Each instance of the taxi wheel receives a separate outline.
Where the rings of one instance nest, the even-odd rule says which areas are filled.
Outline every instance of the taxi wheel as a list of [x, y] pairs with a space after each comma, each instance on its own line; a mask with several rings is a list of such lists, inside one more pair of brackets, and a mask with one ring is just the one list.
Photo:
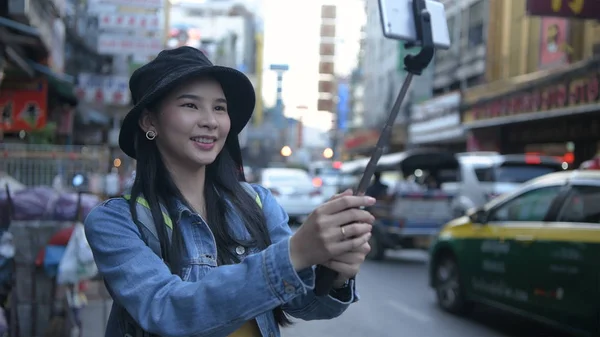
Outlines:
[[472, 306], [466, 301], [463, 288], [464, 289], [459, 272], [458, 264], [453, 256], [442, 256], [436, 265], [435, 272], [435, 288], [438, 305], [444, 310], [456, 314], [466, 314]]
[[369, 241], [369, 244], [371, 248], [369, 254], [365, 257], [370, 260], [380, 261], [384, 259], [385, 257], [385, 248], [378, 237], [377, 233], [373, 233]]

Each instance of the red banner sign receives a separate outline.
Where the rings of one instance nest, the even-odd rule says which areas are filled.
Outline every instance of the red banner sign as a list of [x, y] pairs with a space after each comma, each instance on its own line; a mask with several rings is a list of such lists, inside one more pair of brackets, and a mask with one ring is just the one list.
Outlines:
[[516, 93], [481, 104], [475, 106], [471, 109], [465, 112], [463, 120], [466, 123], [490, 119], [527, 113], [541, 112], [584, 105], [600, 103], [600, 69], [587, 74], [570, 79], [566, 79], [560, 82], [536, 89]]
[[379, 137], [379, 132], [375, 130], [367, 130], [356, 133], [357, 134], [346, 137], [344, 141], [344, 147], [348, 150], [352, 149], [363, 148], [375, 145]]
[[2, 88], [0, 88], [0, 130], [7, 132], [30, 131], [42, 128], [46, 125], [47, 119], [47, 82], [43, 79], [28, 81], [10, 81], [5, 78]]
[[527, 11], [529, 15], [542, 16], [552, 16], [573, 18], [586, 19], [600, 19], [600, 1], [596, 0], [527, 0]]

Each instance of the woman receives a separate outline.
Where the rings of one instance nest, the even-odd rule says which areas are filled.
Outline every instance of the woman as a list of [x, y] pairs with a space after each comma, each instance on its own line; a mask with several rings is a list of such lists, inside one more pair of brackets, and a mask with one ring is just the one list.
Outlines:
[[[280, 336], [279, 327], [290, 323], [287, 315], [306, 320], [335, 318], [357, 299], [353, 279], [370, 248], [368, 244], [373, 216], [359, 208], [373, 205], [374, 198], [353, 196], [348, 191], [321, 205], [293, 236], [288, 225], [288, 217], [267, 189], [254, 185], [244, 185], [240, 149], [237, 136], [250, 119], [255, 104], [255, 93], [249, 80], [242, 73], [230, 68], [215, 66], [198, 50], [187, 46], [162, 52], [151, 62], [135, 71], [130, 80], [132, 99], [135, 105], [125, 118], [120, 132], [119, 145], [124, 152], [137, 160], [136, 175], [129, 199], [119, 198], [108, 200], [93, 210], [85, 221], [86, 234], [99, 269], [114, 300], [105, 336]], [[338, 272], [331, 294], [316, 297], [312, 291], [315, 281], [314, 265], [324, 265]], [[141, 204], [152, 214], [143, 220], [144, 211]], [[154, 231], [147, 231], [149, 221], [154, 223]]]

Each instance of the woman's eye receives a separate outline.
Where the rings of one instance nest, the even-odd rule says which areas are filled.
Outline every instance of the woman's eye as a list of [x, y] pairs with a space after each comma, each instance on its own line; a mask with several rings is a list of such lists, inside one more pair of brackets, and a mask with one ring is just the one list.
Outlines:
[[184, 107], [193, 108], [191, 109], [195, 109], [198, 107], [195, 104], [191, 103], [187, 103], [183, 104]]
[[220, 111], [226, 111], [226, 107], [222, 106], [217, 106], [216, 105], [215, 110]]

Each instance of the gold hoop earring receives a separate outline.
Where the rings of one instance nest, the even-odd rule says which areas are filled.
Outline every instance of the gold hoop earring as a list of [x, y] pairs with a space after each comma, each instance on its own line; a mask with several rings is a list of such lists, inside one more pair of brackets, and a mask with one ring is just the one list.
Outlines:
[[147, 131], [145, 135], [148, 140], [153, 140], [155, 139], [157, 135], [155, 131], [151, 130], [150, 130], [148, 131]]

